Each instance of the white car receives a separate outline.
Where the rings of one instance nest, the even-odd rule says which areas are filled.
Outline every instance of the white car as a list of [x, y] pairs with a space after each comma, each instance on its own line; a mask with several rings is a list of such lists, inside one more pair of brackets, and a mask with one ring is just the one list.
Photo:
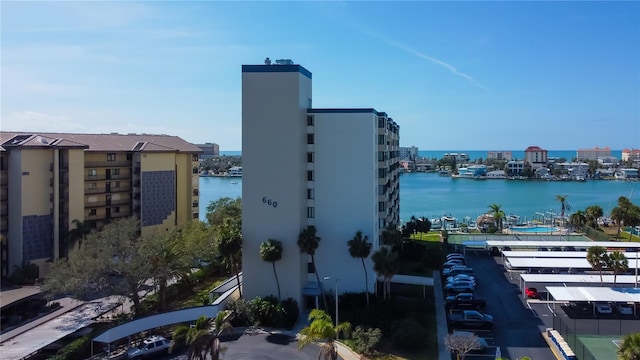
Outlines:
[[596, 312], [600, 314], [607, 315], [612, 314], [613, 310], [611, 304], [607, 303], [596, 303], [595, 306]]
[[475, 277], [471, 275], [463, 274], [457, 274], [459, 275], [451, 276], [447, 277], [447, 283], [455, 282], [456, 281], [467, 281], [473, 283], [474, 285], [476, 284]]
[[161, 352], [167, 352], [170, 347], [171, 342], [165, 338], [161, 336], [152, 336], [145, 339], [141, 342], [139, 346], [131, 348], [127, 350], [127, 358], [131, 359], [136, 358], [141, 358], [148, 357], [153, 354], [157, 354]]

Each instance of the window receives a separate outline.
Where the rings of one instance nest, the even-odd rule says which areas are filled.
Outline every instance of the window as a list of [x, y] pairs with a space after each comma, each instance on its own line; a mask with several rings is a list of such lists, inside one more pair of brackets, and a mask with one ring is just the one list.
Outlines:
[[116, 169], [111, 169], [111, 174], [114, 175], [120, 175], [120, 169], [118, 168], [114, 168]]
[[114, 153], [108, 153], [107, 156], [107, 161], [115, 161], [116, 159], [116, 154]]
[[381, 118], [378, 118], [378, 128], [385, 128], [385, 119], [383, 117], [379, 117]]
[[307, 199], [314, 199], [315, 197], [315, 190], [313, 188], [309, 188], [308, 190], [307, 188]]
[[308, 152], [307, 155], [307, 162], [309, 163], [313, 163], [314, 161], [314, 153], [312, 152]]
[[95, 216], [97, 214], [97, 210], [95, 209], [89, 209], [89, 216]]
[[113, 210], [114, 213], [120, 213], [120, 207], [114, 207]]
[[378, 135], [378, 145], [385, 145], [386, 142], [385, 135]]
[[91, 182], [89, 188], [92, 189], [96, 189], [97, 187], [97, 183], [93, 182]]
[[198, 160], [198, 156], [197, 154], [193, 154], [192, 157], [192, 161], [198, 161], [199, 159]]
[[192, 173], [194, 174], [198, 174], [198, 169], [197, 167], [193, 167], [192, 169]]
[[314, 174], [313, 170], [308, 170], [307, 173], [307, 180], [310, 181], [314, 181]]
[[308, 115], [307, 118], [307, 125], [310, 126], [314, 126], [314, 116], [312, 115]]
[[120, 182], [118, 181], [116, 181], [112, 183], [114, 185], [111, 187], [115, 188], [119, 188], [120, 186]]
[[307, 134], [307, 144], [314, 144], [314, 134]]
[[193, 213], [192, 216], [193, 219], [198, 219], [199, 217], [199, 213]]
[[385, 219], [379, 219], [379, 229], [382, 229], [386, 228], [386, 223]]
[[308, 207], [307, 210], [307, 218], [314, 218], [315, 216], [315, 208], [313, 207]]
[[378, 207], [378, 211], [380, 212], [384, 212], [386, 207], [386, 206], [385, 202], [379, 202]]
[[94, 177], [97, 176], [97, 170], [95, 169], [88, 169], [88, 176]]
[[129, 161], [133, 160], [132, 159], [132, 155], [133, 154], [129, 153], [126, 155], [126, 159]]

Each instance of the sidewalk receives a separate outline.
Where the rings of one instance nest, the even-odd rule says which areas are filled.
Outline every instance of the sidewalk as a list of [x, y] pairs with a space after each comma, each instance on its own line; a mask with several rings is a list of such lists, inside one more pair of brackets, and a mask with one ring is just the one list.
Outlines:
[[451, 360], [451, 353], [447, 348], [444, 341], [446, 336], [449, 334], [443, 293], [442, 289], [440, 272], [435, 270], [433, 271], [434, 289], [434, 302], [436, 318], [439, 360]]

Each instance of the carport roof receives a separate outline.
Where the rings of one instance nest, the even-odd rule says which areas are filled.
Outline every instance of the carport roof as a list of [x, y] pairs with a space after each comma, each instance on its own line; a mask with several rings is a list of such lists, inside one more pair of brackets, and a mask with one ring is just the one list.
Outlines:
[[640, 242], [619, 242], [597, 241], [578, 241], [556, 240], [522, 240], [524, 241], [516, 240], [467, 240], [462, 242], [462, 245], [470, 247], [502, 246], [525, 247], [538, 247], [542, 246], [546, 247], [555, 246], [567, 246], [582, 247], [586, 248], [594, 246], [602, 246], [606, 248], [640, 248]]
[[[530, 283], [595, 283], [600, 284], [601, 280], [599, 275], [568, 274], [520, 274], [522, 281]], [[615, 281], [619, 284], [635, 284], [636, 279], [635, 275], [617, 275]], [[614, 275], [602, 275], [602, 283], [614, 283]]]
[[576, 301], [599, 302], [633, 302], [640, 303], [640, 288], [623, 288], [601, 287], [551, 287], [546, 287], [546, 288], [550, 295], [557, 301]]
[[[586, 258], [588, 252], [584, 251], [502, 251], [502, 253], [505, 257], [514, 258]], [[634, 260], [636, 256], [636, 252], [624, 252], [625, 257], [630, 260]]]

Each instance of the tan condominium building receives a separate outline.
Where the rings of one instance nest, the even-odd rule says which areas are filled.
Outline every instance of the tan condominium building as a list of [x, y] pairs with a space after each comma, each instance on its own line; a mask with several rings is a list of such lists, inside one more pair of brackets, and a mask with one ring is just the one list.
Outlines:
[[8, 276], [16, 268], [28, 262], [38, 265], [41, 277], [46, 272], [46, 262], [64, 256], [68, 250], [65, 245], [70, 232], [76, 227], [74, 219], [97, 229], [113, 219], [134, 216], [140, 219], [143, 232], [159, 229], [168, 230], [199, 216], [199, 193], [198, 154], [203, 150], [177, 136], [136, 134], [91, 134], [12, 132], [2, 131], [0, 135], [0, 189], [1, 209], [0, 235], [2, 242], [1, 264], [2, 276]]

